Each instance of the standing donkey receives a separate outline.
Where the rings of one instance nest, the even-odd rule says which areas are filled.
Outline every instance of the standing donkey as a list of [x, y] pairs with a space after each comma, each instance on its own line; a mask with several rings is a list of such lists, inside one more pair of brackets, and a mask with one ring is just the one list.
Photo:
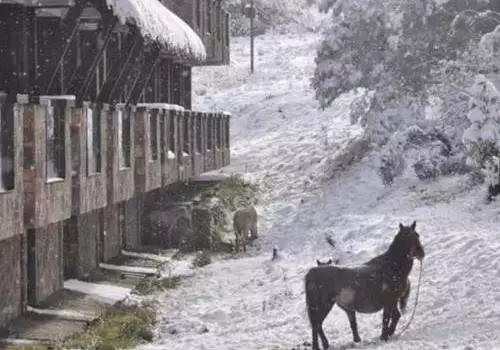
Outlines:
[[233, 216], [233, 226], [235, 233], [235, 248], [237, 253], [241, 244], [245, 253], [246, 251], [246, 242], [248, 238], [249, 232], [252, 240], [258, 237], [257, 223], [258, 225], [258, 216], [256, 211], [254, 207], [250, 205], [250, 207], [238, 210]]
[[396, 305], [407, 289], [407, 280], [413, 266], [414, 257], [421, 261], [425, 255], [414, 221], [410, 226], [399, 225], [399, 231], [395, 236], [387, 251], [355, 269], [330, 265], [317, 266], [310, 269], [305, 276], [305, 286], [307, 309], [312, 331], [312, 350], [319, 350], [318, 337], [320, 337], [324, 349], [328, 349], [329, 344], [323, 330], [322, 325], [335, 303], [347, 314], [353, 336], [354, 342], [360, 342], [356, 319], [356, 312], [365, 313], [374, 313], [383, 309], [383, 326], [381, 340], [387, 341], [389, 336], [393, 335], [401, 315]]

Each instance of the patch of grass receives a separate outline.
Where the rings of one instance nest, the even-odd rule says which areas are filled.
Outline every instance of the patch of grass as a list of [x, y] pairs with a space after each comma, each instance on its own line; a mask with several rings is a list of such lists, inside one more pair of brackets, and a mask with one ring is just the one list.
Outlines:
[[146, 295], [151, 294], [158, 291], [163, 291], [166, 289], [173, 289], [177, 287], [180, 283], [181, 279], [179, 276], [158, 278], [152, 276], [150, 277], [146, 277], [139, 282], [134, 289], [134, 293], [140, 295]]
[[91, 349], [102, 350], [111, 350], [132, 348], [144, 342], [150, 342], [154, 339], [152, 330], [155, 319], [155, 314], [153, 308], [145, 308], [137, 306], [129, 306], [117, 305], [104, 312], [102, 316], [90, 324], [86, 331], [76, 335], [65, 341], [61, 344], [61, 348]]
[[34, 345], [29, 344], [31, 345], [8, 345], [3, 348], [5, 350], [49, 350], [51, 349], [47, 346], [45, 345], [38, 345], [32, 344]]
[[117, 304], [102, 314], [102, 316], [91, 323], [86, 330], [71, 337], [66, 340], [52, 346], [42, 345], [9, 345], [4, 348], [7, 350], [46, 350], [79, 349], [112, 350], [125, 349], [129, 349], [153, 340], [153, 327], [155, 320], [155, 313], [153, 307], [143, 306], [125, 306]]

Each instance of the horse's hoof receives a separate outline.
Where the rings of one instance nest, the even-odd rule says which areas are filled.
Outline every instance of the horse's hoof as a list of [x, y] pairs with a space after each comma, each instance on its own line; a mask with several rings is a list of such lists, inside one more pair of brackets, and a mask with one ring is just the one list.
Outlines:
[[389, 338], [387, 334], [383, 334], [382, 336], [381, 334], [380, 340], [384, 341], [388, 341]]
[[361, 338], [360, 337], [356, 337], [352, 340], [356, 343], [357, 343], [361, 342]]

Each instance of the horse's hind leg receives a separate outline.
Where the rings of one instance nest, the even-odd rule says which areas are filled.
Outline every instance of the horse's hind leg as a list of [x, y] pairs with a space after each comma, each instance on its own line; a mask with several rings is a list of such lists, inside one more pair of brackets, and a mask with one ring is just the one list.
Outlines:
[[349, 310], [342, 308], [346, 313], [348, 317], [350, 325], [352, 331], [353, 339], [354, 342], [357, 343], [361, 341], [358, 331], [356, 317], [355, 311]]
[[335, 302], [334, 303], [333, 297], [329, 298], [326, 298], [321, 301], [315, 305], [311, 305], [314, 303], [308, 303], [308, 311], [312, 329], [312, 350], [319, 350], [318, 335], [321, 339], [322, 344], [324, 350], [329, 349], [329, 343], [324, 332], [322, 325], [325, 319], [331, 310]]
[[401, 316], [401, 314], [397, 307], [394, 307], [391, 318], [391, 323], [388, 330], [388, 335], [391, 336], [395, 333], [396, 327], [399, 320]]

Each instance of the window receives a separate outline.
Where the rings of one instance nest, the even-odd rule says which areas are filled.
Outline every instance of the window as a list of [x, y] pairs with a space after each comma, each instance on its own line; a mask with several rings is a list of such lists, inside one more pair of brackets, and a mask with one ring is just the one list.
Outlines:
[[196, 151], [199, 153], [203, 152], [202, 151], [202, 132], [203, 134], [202, 127], [202, 117], [201, 113], [197, 113], [196, 118]]
[[222, 10], [219, 3], [216, 8], [216, 30], [217, 40], [220, 41], [221, 39], [221, 12]]
[[182, 86], [181, 88], [182, 72], [182, 66], [179, 64], [174, 64], [173, 71], [173, 84], [172, 98], [173, 104], [181, 105], [182, 104], [181, 99], [181, 94]]
[[212, 4], [211, 0], [207, 0], [207, 31], [208, 33], [212, 33]]
[[5, 101], [7, 95], [0, 92], [0, 191], [6, 191], [13, 190], [15, 186], [15, 176], [14, 163], [15, 159], [14, 130], [14, 122], [12, 110], [8, 110]]
[[183, 132], [184, 138], [184, 152], [188, 154], [189, 154], [190, 145], [189, 128], [189, 118], [190, 118], [188, 113], [186, 113], [184, 114], [183, 123], [183, 128], [184, 134]]
[[96, 112], [91, 108], [87, 108], [86, 124], [87, 128], [87, 175], [97, 174], [101, 172], [101, 135], [100, 114]]
[[127, 168], [131, 166], [131, 144], [130, 142], [131, 138], [130, 117], [128, 111], [118, 110], [118, 134], [119, 160], [120, 168]]
[[219, 117], [215, 118], [216, 132], [216, 145], [215, 145], [217, 149], [219, 149], [221, 145], [221, 118], [217, 118]]
[[159, 160], [158, 159], [158, 112], [160, 112], [156, 109], [149, 112], [149, 131], [150, 135], [149, 139], [150, 143], [150, 160], [153, 161]]
[[176, 142], [175, 135], [175, 120], [176, 116], [174, 111], [170, 111], [169, 114], [168, 138], [169, 144], [168, 158], [171, 159], [175, 158], [175, 148], [176, 150], [175, 143]]
[[225, 126], [224, 124], [225, 130], [225, 147], [228, 148], [229, 148], [230, 142], [229, 143], [230, 137], [230, 118], [228, 117], [226, 117], [225, 122]]
[[213, 147], [213, 123], [212, 116], [213, 115], [209, 114], [207, 120], [207, 150], [211, 150]]
[[199, 29], [201, 26], [201, 0], [195, 0], [195, 12], [196, 24]]
[[64, 179], [66, 166], [65, 161], [65, 118], [64, 113], [65, 109], [63, 103], [60, 104], [55, 101], [49, 101], [46, 110], [46, 176], [47, 180], [56, 179]]
[[228, 46], [229, 46], [229, 31], [230, 27], [229, 22], [230, 22], [230, 18], [228, 13], [226, 13], [225, 18], [225, 45]]

